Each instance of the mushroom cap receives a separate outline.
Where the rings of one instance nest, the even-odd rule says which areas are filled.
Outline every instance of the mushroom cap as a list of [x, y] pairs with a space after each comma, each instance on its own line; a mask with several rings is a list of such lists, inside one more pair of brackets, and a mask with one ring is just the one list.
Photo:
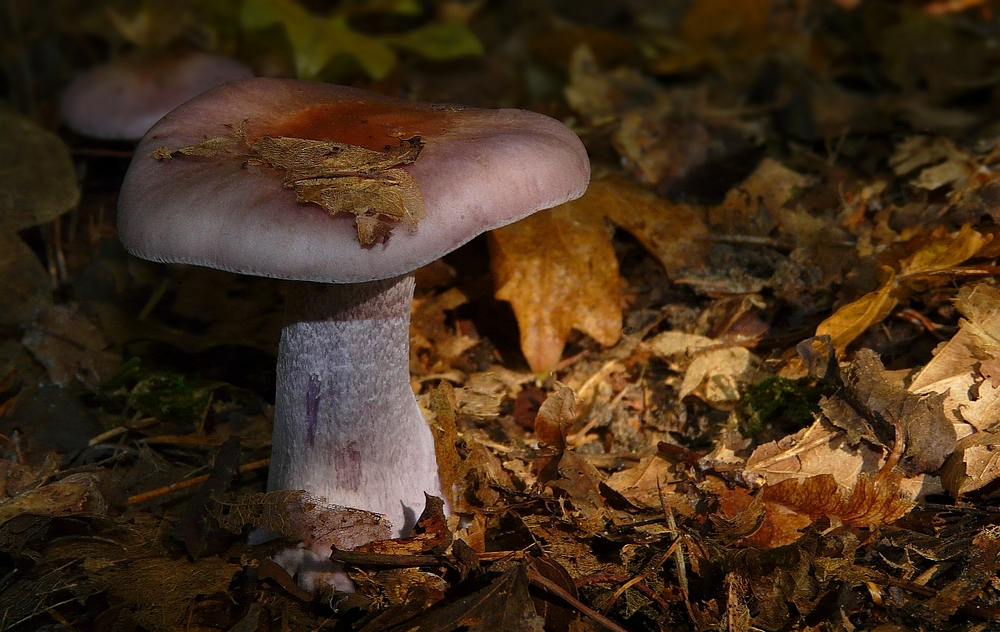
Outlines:
[[[256, 78], [226, 84], [191, 100], [162, 118], [140, 142], [123, 183], [118, 206], [118, 230], [124, 246], [137, 256], [155, 261], [192, 264], [265, 277], [331, 283], [352, 283], [399, 276], [427, 264], [482, 233], [583, 195], [589, 182], [590, 166], [585, 148], [577, 136], [560, 122], [536, 113], [512, 109], [490, 110], [405, 102], [350, 87], [286, 79]], [[206, 157], [180, 155], [168, 160], [156, 160], [153, 151], [194, 146], [206, 140], [233, 135], [236, 129], [242, 130], [248, 144], [265, 137], [333, 141], [382, 152], [418, 135], [424, 146], [416, 161], [401, 168], [412, 177], [422, 197], [425, 215], [412, 230], [402, 224], [395, 226], [385, 243], [361, 246], [352, 213], [329, 214], [317, 204], [296, 202], [296, 192], [284, 186], [285, 171], [226, 153]]]
[[151, 126], [165, 114], [186, 101], [210, 89], [230, 81], [252, 77], [254, 72], [238, 61], [218, 55], [198, 52], [186, 52], [151, 59], [139, 58], [123, 58], [96, 67], [80, 75], [64, 90], [60, 100], [61, 116], [68, 126], [78, 133], [95, 138], [110, 140], [135, 140], [141, 138]]

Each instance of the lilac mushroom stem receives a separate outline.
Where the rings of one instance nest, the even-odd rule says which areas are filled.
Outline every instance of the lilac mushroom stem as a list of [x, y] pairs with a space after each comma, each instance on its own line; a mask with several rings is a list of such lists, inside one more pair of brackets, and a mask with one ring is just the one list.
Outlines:
[[424, 493], [441, 496], [433, 438], [416, 402], [409, 380], [409, 322], [415, 281], [408, 275], [389, 279], [345, 285], [302, 283], [288, 305], [288, 323], [283, 329], [279, 348], [273, 443], [268, 490], [305, 489], [336, 504], [365, 509], [385, 515], [392, 524], [394, 537], [408, 535], [425, 504]]

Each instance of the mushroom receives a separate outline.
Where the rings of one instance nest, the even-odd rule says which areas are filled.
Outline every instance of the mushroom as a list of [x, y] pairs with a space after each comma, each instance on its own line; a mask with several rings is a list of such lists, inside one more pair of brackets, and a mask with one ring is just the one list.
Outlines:
[[580, 196], [588, 185], [591, 167], [580, 139], [560, 122], [540, 114], [514, 109], [491, 110], [406, 102], [348, 87], [294, 80], [256, 78], [229, 83], [189, 101], [160, 120], [140, 142], [121, 189], [117, 229], [126, 248], [136, 256], [156, 261], [200, 265], [246, 274], [300, 281], [290, 301], [279, 347], [273, 445], [267, 490], [303, 489], [330, 502], [383, 514], [391, 523], [395, 537], [408, 534], [425, 505], [424, 493], [441, 497], [432, 433], [420, 412], [409, 382], [409, 322], [414, 283], [411, 272], [487, 231]]
[[135, 57], [122, 58], [96, 67], [78, 76], [63, 92], [60, 99], [60, 110], [63, 121], [74, 131], [83, 135], [106, 140], [138, 140], [162, 116], [176, 107], [201, 93], [230, 81], [252, 77], [254, 73], [241, 62], [220, 55], [198, 52], [185, 52], [153, 58]]

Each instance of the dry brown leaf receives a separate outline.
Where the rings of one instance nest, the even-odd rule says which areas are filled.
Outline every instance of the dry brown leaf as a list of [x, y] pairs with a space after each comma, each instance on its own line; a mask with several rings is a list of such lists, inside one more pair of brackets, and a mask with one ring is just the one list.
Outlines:
[[[211, 608], [212, 604], [201, 599], [205, 596], [227, 591], [234, 575], [242, 568], [238, 565], [229, 563], [217, 557], [204, 557], [190, 563], [186, 558], [176, 560], [154, 556], [139, 563], [117, 563], [103, 559], [90, 558], [83, 562], [83, 568], [93, 584], [86, 587], [95, 592], [105, 590], [109, 592], [114, 602], [121, 604], [132, 614], [131, 627], [137, 622], [152, 632], [176, 632], [180, 630], [210, 629], [202, 625], [197, 613], [200, 606]], [[118, 617], [126, 630], [129, 619], [119, 613]], [[113, 619], [105, 623], [117, 630]]]
[[898, 275], [888, 267], [882, 270], [888, 277], [879, 289], [865, 295], [853, 302], [842, 306], [816, 328], [816, 336], [828, 335], [839, 356], [843, 354], [847, 346], [871, 326], [881, 321], [892, 312], [899, 300], [905, 296], [905, 289], [900, 285], [904, 281], [912, 283], [917, 277], [949, 270], [972, 257], [991, 241], [991, 236], [982, 234], [972, 229], [970, 225], [964, 225], [957, 233], [949, 234], [940, 230], [921, 248], [901, 262]]
[[886, 372], [877, 354], [869, 349], [865, 348], [858, 351], [854, 361], [844, 369], [844, 389], [821, 402], [821, 410], [832, 423], [848, 432], [848, 440], [854, 444], [861, 439], [891, 449], [898, 440], [904, 443], [900, 468], [910, 476], [936, 471], [954, 450], [956, 442], [956, 433], [951, 421], [944, 415], [942, 395], [919, 395], [909, 392]]
[[25, 333], [22, 343], [48, 371], [53, 383], [65, 386], [77, 386], [78, 382], [90, 387], [95, 387], [111, 376], [121, 363], [121, 356], [113, 351], [102, 330], [81, 309], [76, 302], [50, 306]]
[[934, 358], [915, 375], [909, 387], [910, 392], [922, 394], [933, 393], [945, 394], [944, 409], [961, 437], [970, 433], [969, 425], [980, 431], [995, 427], [1000, 416], [1000, 302], [1000, 290], [987, 282], [961, 288], [954, 305], [967, 318], [960, 321], [959, 330], [951, 339], [936, 349]]
[[673, 464], [661, 457], [656, 455], [643, 457], [637, 465], [612, 474], [605, 482], [609, 487], [637, 506], [648, 508], [661, 508], [660, 495], [672, 496], [674, 485], [680, 479]]
[[877, 290], [869, 293], [856, 300], [841, 307], [817, 326], [815, 336], [829, 336], [832, 345], [839, 355], [843, 354], [847, 346], [874, 324], [882, 321], [895, 307], [898, 301], [892, 294], [895, 287], [894, 275]]
[[709, 209], [709, 222], [713, 227], [717, 227], [728, 233], [735, 232], [750, 226], [765, 232], [770, 228], [770, 223], [778, 219], [781, 209], [797, 192], [810, 184], [811, 179], [786, 167], [779, 162], [770, 158], [764, 158], [758, 165], [753, 172], [737, 185], [728, 191], [722, 203]]
[[741, 397], [745, 386], [758, 381], [768, 375], [768, 371], [760, 359], [744, 347], [732, 346], [704, 336], [668, 330], [659, 334], [645, 343], [655, 356], [675, 362], [677, 370], [684, 370], [684, 377], [678, 394], [680, 398], [693, 394], [714, 407], [722, 409], [731, 409]]
[[390, 236], [394, 222], [403, 222], [413, 229], [424, 215], [423, 201], [415, 180], [400, 167], [416, 162], [424, 146], [419, 138], [404, 139], [394, 150], [381, 152], [343, 143], [295, 138], [265, 136], [251, 143], [242, 125], [233, 135], [213, 138], [173, 151], [162, 147], [154, 150], [153, 157], [161, 161], [172, 159], [175, 154], [192, 157], [211, 157], [224, 153], [231, 153], [253, 163], [267, 165], [285, 172], [285, 188], [294, 189], [297, 201], [318, 204], [331, 215], [350, 213], [355, 215], [359, 241], [364, 247], [383, 242]]
[[621, 334], [621, 307], [617, 264], [606, 219], [628, 231], [669, 271], [701, 263], [707, 247], [700, 239], [707, 231], [695, 207], [672, 203], [620, 177], [610, 176], [593, 181], [583, 197], [492, 232], [490, 242], [492, 268], [497, 279], [497, 297], [512, 304], [521, 332], [521, 348], [533, 371], [540, 373], [551, 370], [558, 362], [570, 330], [576, 328], [604, 345], [615, 345]]
[[100, 491], [100, 475], [93, 473], [80, 473], [71, 475], [52, 483], [23, 492], [13, 497], [0, 502], [0, 525], [17, 516], [25, 514], [53, 517], [81, 514], [100, 515], [106, 511], [106, 502]]
[[702, 239], [708, 232], [698, 209], [694, 206], [674, 203], [636, 184], [618, 176], [609, 176], [593, 181], [584, 197], [588, 203], [601, 208], [608, 219], [618, 226], [632, 234], [662, 265], [669, 272], [685, 267], [697, 266], [702, 262], [707, 250], [707, 242]]
[[539, 213], [490, 233], [491, 266], [496, 278], [496, 297], [511, 303], [520, 328], [521, 348], [532, 370], [537, 373], [548, 373], [558, 364], [566, 341], [573, 327], [589, 335], [603, 345], [614, 345], [620, 337], [622, 315], [617, 261], [601, 208], [591, 204], [585, 197]]
[[843, 525], [856, 528], [871, 529], [889, 524], [904, 516], [915, 504], [900, 488], [901, 475], [875, 476], [863, 475], [851, 489], [840, 487], [832, 475], [821, 474], [802, 479], [793, 478], [765, 487], [753, 495], [743, 488], [722, 488], [719, 498], [722, 515], [719, 520], [714, 520], [722, 533], [731, 538], [739, 538], [746, 544], [764, 549], [777, 548], [794, 542], [803, 536], [802, 530], [819, 520], [830, 520], [834, 526]]
[[986, 431], [967, 436], [958, 442], [954, 451], [942, 468], [941, 477], [943, 486], [954, 498], [958, 499], [971, 492], [985, 487], [1000, 477], [1000, 433]]

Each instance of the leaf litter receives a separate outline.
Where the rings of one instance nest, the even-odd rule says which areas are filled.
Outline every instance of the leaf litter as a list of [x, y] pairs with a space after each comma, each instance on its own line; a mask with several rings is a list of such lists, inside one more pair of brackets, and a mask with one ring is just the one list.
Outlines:
[[[359, 3], [316, 16], [294, 2], [261, 0], [231, 7], [156, 2], [134, 14], [99, 7], [55, 24], [22, 15], [21, 40], [3, 51], [5, 98], [33, 118], [0, 117], [16, 143], [0, 152], [16, 203], [3, 207], [0, 343], [0, 603], [4, 628], [195, 630], [336, 629], [628, 630], [988, 629], [1000, 619], [996, 514], [1000, 396], [998, 242], [995, 19], [983, 3], [737, 2], [563, 4], [519, 10], [527, 29], [512, 29], [507, 5], [442, 1], [432, 15], [413, 2]], [[589, 148], [596, 175], [586, 197], [495, 233], [422, 272], [411, 327], [411, 382], [433, 431], [448, 508], [431, 501], [412, 538], [390, 541], [381, 518], [295, 491], [264, 495], [275, 354], [284, 289], [273, 281], [132, 261], [112, 240], [113, 150], [51, 133], [50, 84], [27, 91], [21, 68], [51, 57], [51, 37], [143, 47], [211, 41], [272, 74], [338, 78], [387, 92], [438, 101], [433, 63], [406, 61], [411, 52], [427, 59], [486, 53], [462, 62], [504, 96], [491, 105], [531, 104], [572, 124]], [[279, 170], [290, 195], [334, 213], [358, 211], [359, 240], [370, 245], [420, 221], [420, 205], [401, 168], [420, 157], [419, 137], [385, 153], [320, 141], [265, 137], [251, 144], [235, 135], [157, 154], [162, 160], [201, 160], [224, 155]], [[352, 595], [305, 591], [269, 556], [294, 542], [330, 544], [356, 589]], [[250, 547], [246, 535], [256, 527], [283, 534], [281, 540]], [[58, 59], [63, 77], [81, 70], [79, 55]]]

